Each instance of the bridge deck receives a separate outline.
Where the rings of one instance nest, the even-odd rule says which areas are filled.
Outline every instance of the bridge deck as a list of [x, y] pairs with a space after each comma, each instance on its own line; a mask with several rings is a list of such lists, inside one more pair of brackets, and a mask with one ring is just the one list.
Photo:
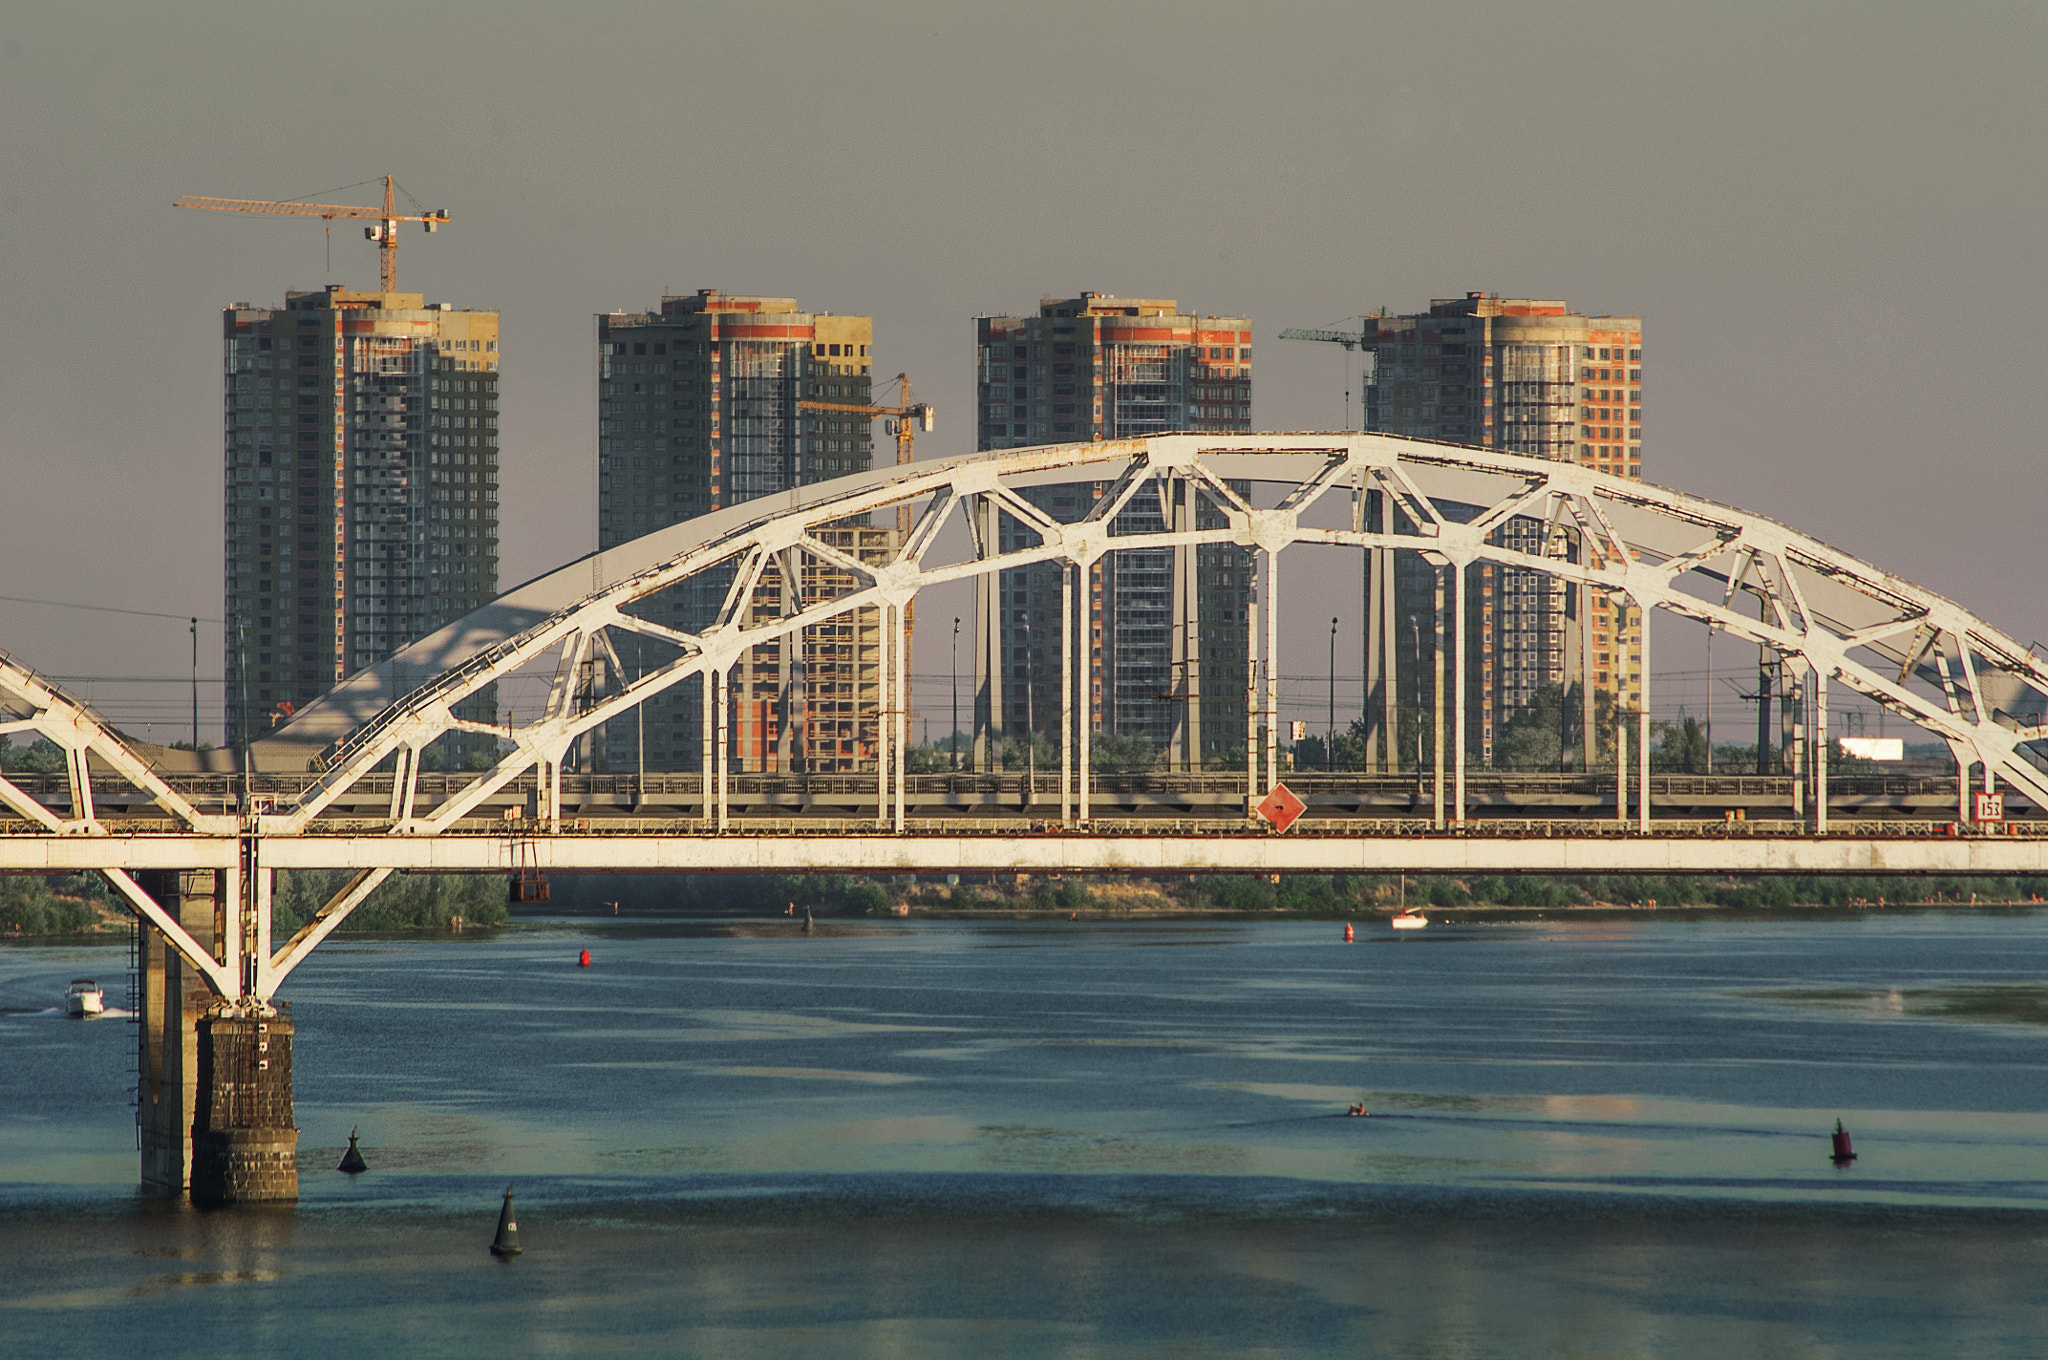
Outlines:
[[[906, 777], [905, 811], [914, 817], [1058, 818], [1061, 809], [1058, 773], [918, 774]], [[1483, 820], [1553, 817], [1573, 821], [1615, 816], [1616, 788], [1612, 771], [1589, 775], [1474, 772], [1466, 777], [1467, 816]], [[1095, 775], [1089, 785], [1092, 817], [1241, 817], [1247, 809], [1246, 784], [1242, 774]], [[810, 776], [745, 774], [728, 777], [729, 815], [827, 819], [872, 816], [878, 801], [874, 774]], [[696, 773], [563, 775], [561, 785], [563, 816], [581, 820], [704, 815], [704, 790]], [[1430, 818], [1433, 800], [1429, 778], [1406, 774], [1295, 773], [1285, 782], [1308, 805], [1305, 822]], [[1745, 775], [1651, 775], [1650, 808], [1655, 818], [1789, 817], [1794, 813], [1798, 781], [1787, 777]], [[1829, 780], [1830, 817], [1948, 822], [1957, 816], [1954, 778], [1858, 774]], [[323, 820], [356, 823], [389, 818], [392, 776], [374, 774], [355, 783], [323, 814]], [[242, 783], [233, 775], [175, 775], [166, 781], [204, 813], [239, 812]], [[140, 790], [110, 774], [95, 777], [93, 798], [102, 818], [151, 819], [162, 815]], [[290, 806], [315, 784], [314, 775], [257, 774], [248, 783], [257, 809]], [[537, 780], [528, 773], [481, 802], [478, 815], [491, 820], [533, 809]], [[422, 817], [467, 786], [474, 775], [425, 771], [418, 777], [414, 807]], [[63, 774], [16, 775], [16, 785], [53, 811], [71, 816], [70, 786]], [[2042, 817], [2042, 810], [2015, 791], [2006, 800], [2007, 816], [2017, 821]], [[26, 820], [7, 821], [0, 809], [0, 834], [32, 827]]]
[[1241, 818], [1116, 818], [1079, 824], [1016, 818], [914, 818], [900, 835], [869, 819], [747, 817], [718, 833], [701, 819], [636, 818], [574, 819], [551, 831], [545, 823], [481, 819], [435, 836], [398, 835], [376, 821], [323, 823], [318, 833], [287, 837], [202, 836], [107, 823], [104, 835], [0, 835], [0, 872], [61, 873], [103, 868], [145, 869], [228, 868], [240, 862], [247, 838], [265, 868], [392, 868], [407, 872], [504, 873], [524, 865], [546, 872], [918, 873], [1045, 872], [1153, 874], [1259, 873], [2001, 874], [2048, 875], [2048, 828], [2024, 823], [1973, 832], [1952, 823], [1894, 819], [1842, 823], [1821, 835], [1790, 821], [1659, 820], [1647, 835], [1609, 820], [1509, 819], [1438, 829], [1414, 819], [1301, 822], [1284, 834]]

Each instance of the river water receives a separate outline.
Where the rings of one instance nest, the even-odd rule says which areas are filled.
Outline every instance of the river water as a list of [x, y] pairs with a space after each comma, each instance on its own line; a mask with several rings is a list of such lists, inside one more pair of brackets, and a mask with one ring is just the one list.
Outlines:
[[[49, 1010], [71, 976], [98, 975], [118, 1001], [122, 949], [0, 948], [0, 1350], [10, 1354], [225, 1355], [1184, 1356], [2038, 1356], [2048, 1352], [2048, 914], [2023, 912], [1450, 923], [1398, 936], [1373, 919], [1345, 946], [1339, 922], [923, 922], [731, 925], [598, 921], [522, 926], [485, 938], [337, 942], [292, 976], [303, 1200], [293, 1209], [198, 1212], [136, 1194], [129, 1024], [68, 1021]], [[516, 1184], [525, 1255], [507, 1265], [486, 1252], [505, 1185]], [[353, 1180], [332, 1171], [354, 1126], [372, 1171]], [[1826, 1137], [1842, 1118], [1861, 1157], [1837, 1169]]]

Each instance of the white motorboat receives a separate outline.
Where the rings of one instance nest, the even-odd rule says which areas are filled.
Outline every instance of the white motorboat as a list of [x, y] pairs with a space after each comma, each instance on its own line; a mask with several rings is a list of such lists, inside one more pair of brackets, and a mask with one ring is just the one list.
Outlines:
[[94, 979], [75, 979], [69, 985], [64, 995], [65, 1008], [68, 1015], [80, 1018], [104, 1014], [106, 1008], [104, 992]]
[[1390, 923], [1393, 928], [1399, 930], [1409, 930], [1422, 929], [1428, 925], [1428, 920], [1422, 913], [1421, 907], [1407, 909], [1393, 917]]

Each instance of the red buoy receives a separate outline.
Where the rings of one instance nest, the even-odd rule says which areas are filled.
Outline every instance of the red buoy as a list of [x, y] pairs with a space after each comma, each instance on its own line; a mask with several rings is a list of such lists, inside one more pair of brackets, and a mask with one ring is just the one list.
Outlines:
[[1353, 925], [1347, 921], [1344, 928], [1344, 938], [1345, 942], [1355, 942], [1355, 934]]
[[1839, 1118], [1832, 1136], [1832, 1160], [1838, 1165], [1844, 1165], [1856, 1159], [1857, 1155], [1853, 1149], [1850, 1137], [1846, 1132]]
[[581, 950], [579, 961], [579, 967], [591, 967], [591, 957], [588, 948]]

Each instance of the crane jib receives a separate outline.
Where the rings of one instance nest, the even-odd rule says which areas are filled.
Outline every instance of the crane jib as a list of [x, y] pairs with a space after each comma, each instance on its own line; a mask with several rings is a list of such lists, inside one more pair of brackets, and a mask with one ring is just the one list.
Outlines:
[[380, 244], [380, 288], [387, 293], [396, 291], [396, 224], [406, 222], [420, 222], [430, 234], [451, 219], [446, 209], [426, 211], [419, 214], [401, 214], [395, 209], [393, 177], [386, 175], [383, 206], [344, 205], [186, 196], [174, 200], [173, 206], [206, 210], [320, 217], [330, 221], [336, 218], [375, 219], [379, 225], [365, 229], [365, 237]]

